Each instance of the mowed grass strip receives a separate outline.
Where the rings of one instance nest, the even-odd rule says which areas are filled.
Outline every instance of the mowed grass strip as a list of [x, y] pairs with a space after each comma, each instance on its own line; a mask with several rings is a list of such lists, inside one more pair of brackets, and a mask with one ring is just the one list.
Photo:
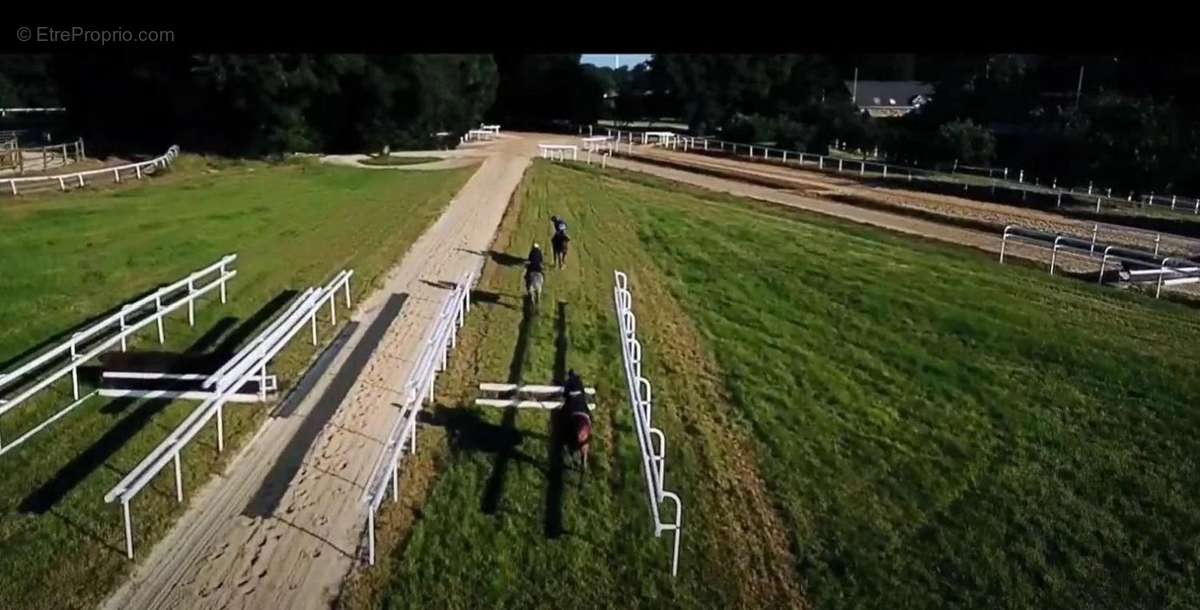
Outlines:
[[642, 243], [671, 280], [672, 291], [702, 330], [723, 371], [724, 384], [761, 444], [762, 467], [788, 520], [805, 589], [815, 607], [993, 607], [1044, 608], [1193, 607], [1200, 603], [1194, 565], [1200, 557], [1196, 456], [1199, 416], [1195, 410], [1196, 310], [1019, 267], [999, 267], [990, 256], [749, 201], [709, 195], [700, 201], [670, 193], [666, 182], [636, 177], [659, 191], [606, 179], [598, 193], [636, 192], [640, 204], [621, 208], [636, 219]]
[[[519, 413], [510, 425], [499, 411], [462, 409], [480, 419], [478, 437], [519, 447], [506, 471], [502, 509], [489, 515], [481, 504], [497, 467], [494, 452], [470, 447], [445, 452], [440, 479], [425, 473], [426, 502], [405, 504], [404, 528], [383, 568], [365, 572], [372, 593], [350, 607], [568, 606], [645, 607], [688, 606], [795, 606], [826, 608], [1155, 608], [1200, 606], [1195, 567], [1200, 556], [1197, 442], [1196, 310], [1015, 265], [998, 266], [990, 255], [680, 185], [638, 174], [535, 164], [522, 187], [515, 238], [497, 242], [501, 251], [523, 257], [533, 237], [546, 242], [551, 212], [566, 217], [574, 239], [568, 270], [549, 272], [545, 308], [532, 325], [528, 350], [518, 359], [520, 268], [491, 268], [481, 289], [504, 294], [472, 313], [447, 402], [453, 405], [480, 380], [504, 380], [516, 361], [528, 382], [552, 378], [555, 349], [554, 302], [568, 301], [568, 359], [605, 398], [594, 479], [564, 498], [569, 536], [551, 541], [540, 527], [546, 490], [543, 414]], [[665, 582], [665, 543], [643, 547], [645, 510], [621, 383], [609, 298], [612, 266], [631, 271], [640, 337], [648, 350], [647, 376], [656, 384], [656, 422], [668, 432], [667, 488], [680, 492], [688, 506], [681, 577]], [[802, 597], [751, 594], [737, 583], [738, 552], [722, 532], [743, 530], [743, 547], [762, 547], [764, 539], [749, 510], [722, 512], [711, 481], [731, 477], [725, 496], [736, 506], [754, 506], [753, 480], [762, 480], [787, 538], [784, 554], [763, 554]], [[745, 468], [693, 458], [733, 447], [754, 463]], [[689, 418], [720, 413], [726, 436], [707, 435]]]
[[[448, 372], [439, 380], [438, 399], [421, 431], [419, 456], [404, 458], [401, 503], [385, 501], [380, 520], [380, 562], [361, 571], [343, 593], [342, 605], [349, 608], [486, 607], [684, 607], [802, 607], [786, 535], [755, 466], [751, 441], [731, 419], [713, 359], [679, 304], [671, 298], [636, 236], [636, 225], [599, 186], [598, 179], [538, 162], [528, 171], [503, 222]], [[684, 532], [679, 578], [670, 578], [670, 536], [654, 539], [640, 455], [624, 385], [611, 292], [614, 266], [631, 273], [647, 375], [655, 385], [654, 423], [667, 435], [666, 487], [685, 498]], [[548, 412], [473, 407], [479, 381], [554, 383], [573, 367], [598, 393], [591, 467], [585, 479], [551, 452]], [[522, 259], [535, 239], [547, 247], [552, 213], [567, 217], [574, 239], [566, 270], [548, 270], [543, 304], [534, 312], [521, 304]]]
[[[273, 165], [183, 157], [173, 174], [133, 187], [18, 200], [0, 205], [0, 256], [5, 268], [0, 280], [0, 361], [8, 361], [53, 335], [233, 252], [239, 255], [225, 306], [215, 292], [196, 305], [196, 327], [188, 328], [186, 310], [172, 315], [166, 325], [167, 345], [159, 347], [153, 325], [140, 332], [130, 349], [229, 353], [254, 335], [296, 290], [325, 281], [341, 268], [353, 268], [352, 295], [356, 304], [441, 211], [474, 169], [412, 173], [375, 172], [300, 162]], [[103, 495], [196, 407], [196, 402], [93, 399], [0, 460], [0, 606], [27, 609], [92, 608], [133, 568], [125, 557], [120, 508], [103, 504]], [[183, 452], [185, 497], [193, 495], [267, 415], [270, 405], [232, 405], [225, 412], [226, 451], [218, 455], [213, 430], [208, 430]], [[133, 502], [136, 552], [143, 559], [183, 509], [175, 502], [172, 476], [167, 472]], [[0, 432], [9, 440], [70, 400], [69, 377], [47, 394], [0, 419]], [[283, 385], [292, 383], [316, 353], [302, 332], [271, 366]], [[321, 321], [322, 343], [334, 336], [326, 318]]]

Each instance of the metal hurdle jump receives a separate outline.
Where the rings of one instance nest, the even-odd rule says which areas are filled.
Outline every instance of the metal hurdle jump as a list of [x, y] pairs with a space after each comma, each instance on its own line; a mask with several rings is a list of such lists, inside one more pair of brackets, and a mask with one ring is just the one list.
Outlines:
[[267, 365], [308, 323], [312, 329], [312, 342], [316, 345], [316, 315], [328, 304], [331, 324], [336, 324], [336, 297], [338, 292], [344, 291], [346, 308], [350, 306], [350, 279], [354, 271], [344, 269], [322, 287], [311, 287], [293, 299], [289, 306], [260, 333], [215, 372], [205, 377], [201, 385], [203, 402], [153, 450], [104, 496], [105, 503], [121, 502], [128, 558], [133, 559], [133, 542], [130, 503], [169, 462], [173, 462], [177, 502], [183, 502], [181, 450], [215, 417], [218, 451], [223, 451], [223, 406], [235, 398], [246, 385], [257, 380], [261, 400], [266, 400]]
[[1169, 286], [1200, 282], [1200, 263], [1178, 256], [1161, 257], [1157, 254], [1133, 248], [1098, 242], [1094, 233], [1091, 239], [1075, 236], [1040, 231], [1010, 224], [1003, 231], [999, 262], [1003, 264], [1008, 241], [1013, 241], [1051, 250], [1050, 274], [1054, 273], [1059, 251], [1094, 260], [1099, 257], [1100, 269], [1097, 282], [1103, 283], [1103, 275], [1110, 262], [1122, 263], [1132, 268], [1124, 271], [1122, 279], [1132, 282], [1147, 282], [1152, 281], [1156, 283], [1155, 297], [1160, 298], [1162, 286]]
[[6, 445], [0, 443], [0, 455], [6, 453], [96, 395], [96, 391], [81, 396], [78, 375], [79, 366], [119, 345], [122, 352], [127, 349], [128, 338], [140, 329], [156, 323], [159, 342], [165, 342], [164, 321], [165, 315], [187, 306], [189, 325], [194, 325], [196, 299], [219, 288], [221, 303], [227, 302], [226, 283], [238, 273], [228, 267], [237, 260], [237, 254], [231, 254], [135, 301], [123, 305], [120, 310], [91, 325], [12, 370], [0, 375], [0, 390], [13, 385], [22, 389], [15, 395], [0, 401], [0, 417], [13, 410], [60, 379], [71, 375], [73, 402]]

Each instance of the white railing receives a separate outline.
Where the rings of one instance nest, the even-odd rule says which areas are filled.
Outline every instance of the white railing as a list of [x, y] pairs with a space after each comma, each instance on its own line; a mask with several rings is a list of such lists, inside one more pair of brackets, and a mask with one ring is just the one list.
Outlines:
[[[1063, 197], [1091, 206], [1094, 197], [1094, 211], [1099, 213], [1103, 204], [1112, 207], [1164, 206], [1174, 212], [1200, 214], [1200, 198], [1166, 197], [1152, 194], [1136, 199], [1131, 191], [1124, 198], [1114, 194], [1111, 188], [1101, 189], [1090, 183], [1086, 188], [1059, 186], [1056, 177], [1042, 183], [1025, 175], [1023, 170], [1013, 171], [1018, 180], [1010, 180], [1008, 168], [996, 168], [986, 174], [991, 182], [966, 182], [955, 176], [968, 166], [954, 165], [953, 172], [910, 164], [889, 163], [791, 150], [763, 145], [732, 142], [706, 137], [683, 136], [669, 132], [638, 132], [608, 129], [616, 144], [627, 143], [626, 153], [632, 154], [635, 141], [676, 150], [721, 153], [767, 162], [802, 165], [809, 164], [825, 172], [847, 173], [909, 182], [920, 181], [964, 188], [967, 192], [973, 189], [1004, 189], [1020, 194], [1023, 200], [1028, 195], [1042, 196], [1061, 208]], [[1003, 169], [1003, 178], [992, 176], [993, 170], [998, 177]]]
[[485, 124], [481, 124], [479, 129], [481, 130], [490, 132], [495, 135], [499, 134], [502, 125], [497, 124], [489, 125]]
[[[629, 398], [635, 421], [635, 429], [640, 447], [655, 537], [660, 537], [664, 531], [674, 531], [671, 576], [677, 576], [682, 522], [682, 502], [675, 493], [663, 490], [666, 449], [666, 437], [659, 429], [652, 427], [652, 395], [650, 382], [641, 375], [642, 348], [636, 337], [636, 318], [632, 310], [632, 295], [629, 288], [627, 275], [614, 269], [614, 302], [622, 350], [622, 356]], [[660, 506], [665, 499], [672, 500], [675, 509], [673, 522], [663, 522]], [[657, 449], [653, 440], [658, 439]]]
[[1163, 206], [1168, 206], [1170, 210], [1175, 211], [1179, 210], [1186, 211], [1192, 211], [1193, 214], [1200, 214], [1200, 198], [1189, 198], [1176, 195], [1159, 195], [1152, 194], [1144, 196], [1144, 201], [1147, 205], [1152, 206], [1156, 204]]
[[7, 178], [0, 179], [0, 185], [9, 184], [7, 189], [0, 187], [0, 192], [7, 192], [14, 196], [19, 194], [18, 184], [43, 183], [57, 184], [60, 190], [65, 192], [70, 187], [82, 188], [86, 185], [85, 177], [112, 175], [114, 183], [120, 183], [123, 174], [127, 177], [131, 175], [139, 179], [159, 168], [168, 168], [179, 154], [179, 147], [173, 145], [161, 156], [145, 161], [100, 169], [49, 176], [21, 177]]
[[1054, 273], [1059, 252], [1094, 260], [1099, 257], [1100, 269], [1097, 282], [1102, 282], [1104, 273], [1110, 261], [1124, 263], [1132, 268], [1128, 272], [1130, 281], [1156, 281], [1155, 297], [1159, 298], [1163, 286], [1168, 286], [1200, 282], [1200, 263], [1178, 256], [1160, 257], [1158, 253], [1097, 241], [1095, 232], [1091, 238], [1035, 230], [1016, 225], [1007, 225], [1003, 231], [999, 262], [1003, 264], [1008, 242], [1012, 241], [1051, 250], [1050, 274]]
[[579, 147], [575, 145], [551, 144], [540, 143], [538, 145], [540, 157], [547, 159], [565, 161], [569, 151], [572, 161], [577, 161], [578, 157]]
[[447, 366], [449, 351], [455, 347], [457, 331], [463, 324], [470, 309], [470, 290], [476, 278], [476, 271], [466, 273], [444, 301], [407, 380], [400, 390], [403, 405], [391, 429], [376, 461], [361, 498], [367, 507], [368, 562], [373, 565], [375, 561], [375, 515], [387, 492], [388, 482], [392, 485], [394, 500], [398, 498], [398, 466], [406, 444], [410, 446], [410, 453], [416, 452], [416, 417], [426, 400], [433, 401], [436, 375]]
[[[344, 290], [346, 307], [350, 307], [350, 279], [354, 271], [343, 270], [324, 286], [309, 288], [296, 297], [279, 316], [217, 371], [207, 377], [202, 385], [212, 393], [163, 441], [104, 496], [105, 503], [120, 502], [123, 511], [127, 556], [133, 558], [132, 524], [129, 504], [144, 487], [170, 462], [174, 461], [176, 495], [179, 502], [183, 501], [182, 477], [180, 452], [212, 419], [216, 419], [218, 451], [223, 451], [223, 407], [244, 385], [256, 379], [267, 380], [267, 364], [310, 322], [313, 329], [313, 344], [316, 345], [316, 317], [325, 304], [329, 304], [331, 325], [336, 323], [336, 297], [339, 290]], [[266, 383], [259, 383], [260, 398], [265, 399]]]
[[[231, 254], [210, 265], [135, 301], [122, 306], [120, 310], [74, 334], [68, 339], [32, 358], [15, 369], [0, 375], [0, 391], [21, 381], [32, 383], [7, 400], [0, 401], [0, 417], [14, 409], [58, 380], [68, 375], [72, 377], [74, 402], [6, 445], [0, 443], [0, 456], [15, 447], [80, 405], [95, 393], [80, 396], [78, 366], [119, 344], [123, 352], [127, 347], [127, 338], [140, 329], [152, 323], [156, 323], [160, 343], [165, 341], [163, 321], [166, 315], [187, 305], [189, 325], [194, 325], [195, 299], [219, 287], [222, 304], [227, 300], [226, 282], [238, 272], [228, 268], [237, 258], [237, 254]], [[37, 374], [56, 362], [60, 363], [56, 368], [39, 376]]]

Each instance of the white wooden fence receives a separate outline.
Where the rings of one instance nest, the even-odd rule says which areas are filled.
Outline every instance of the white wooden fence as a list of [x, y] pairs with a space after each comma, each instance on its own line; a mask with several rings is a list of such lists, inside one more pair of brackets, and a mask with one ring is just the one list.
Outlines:
[[0, 443], [0, 455], [9, 451], [85, 402], [94, 392], [81, 396], [77, 371], [81, 365], [118, 345], [123, 352], [127, 347], [127, 339], [137, 331], [153, 323], [157, 324], [159, 343], [165, 342], [163, 320], [169, 313], [187, 306], [189, 324], [194, 325], [195, 299], [219, 288], [222, 304], [227, 300], [226, 284], [238, 272], [228, 268], [237, 258], [237, 254], [231, 254], [208, 266], [121, 307], [119, 311], [89, 326], [10, 371], [0, 375], [0, 389], [21, 384], [19, 393], [5, 400], [0, 400], [0, 416], [6, 414], [66, 376], [71, 375], [74, 401], [8, 444]]
[[[114, 183], [120, 183], [122, 179], [132, 177], [139, 180], [161, 168], [165, 169], [171, 165], [180, 152], [178, 146], [172, 145], [164, 155], [146, 161], [99, 169], [48, 176], [18, 177], [0, 179], [0, 191], [16, 196], [21, 192], [18, 185], [33, 186], [57, 185], [60, 190], [65, 192], [69, 188], [81, 188], [87, 185], [85, 178], [104, 177], [111, 176]], [[7, 182], [7, 188], [3, 187]]]
[[456, 345], [457, 330], [464, 324], [466, 314], [470, 309], [470, 292], [478, 273], [473, 271], [465, 274], [442, 304], [423, 346], [405, 383], [399, 390], [403, 404], [377, 458], [361, 499], [367, 509], [368, 561], [372, 566], [375, 561], [375, 516], [383, 499], [387, 494], [387, 486], [391, 482], [393, 499], [398, 499], [398, 467], [405, 445], [409, 446], [411, 454], [416, 452], [416, 418], [426, 401], [433, 401], [436, 375], [447, 367], [449, 353]]
[[900, 181], [935, 183], [964, 190], [1000, 189], [1019, 194], [1024, 201], [1028, 196], [1042, 197], [1045, 202], [1061, 207], [1064, 199], [1091, 206], [1094, 199], [1094, 211], [1099, 214], [1103, 207], [1134, 207], [1145, 206], [1160, 207], [1178, 213], [1200, 214], [1200, 198], [1189, 198], [1151, 194], [1138, 198], [1131, 192], [1123, 196], [1113, 194], [1113, 189], [1099, 189], [1090, 184], [1085, 188], [1060, 186], [1055, 178], [1040, 184], [1020, 170], [1013, 170], [1016, 180], [1010, 179], [1008, 168], [1003, 168], [1003, 179], [995, 168], [986, 174], [990, 182], [969, 182], [954, 174], [967, 167], [955, 164], [955, 170], [947, 172], [939, 169], [796, 151], [775, 147], [726, 141], [713, 138], [685, 136], [666, 132], [637, 132], [608, 129], [609, 136], [617, 143], [627, 142], [626, 152], [633, 154], [633, 142], [639, 138], [643, 143], [676, 150], [714, 153], [741, 156], [754, 161], [813, 166], [821, 171]]
[[[632, 297], [626, 273], [614, 270], [614, 302], [622, 350], [622, 356], [630, 405], [634, 415], [634, 429], [639, 442], [655, 537], [660, 537], [665, 530], [674, 532], [671, 575], [677, 576], [682, 522], [682, 502], [676, 494], [664, 490], [664, 475], [666, 455], [666, 437], [660, 430], [652, 426], [652, 394], [650, 382], [641, 375], [642, 348], [636, 337], [636, 318], [632, 310]], [[671, 500], [674, 506], [674, 521], [664, 522], [661, 507], [664, 500]]]
[[279, 316], [219, 369], [206, 378], [202, 386], [212, 393], [151, 452], [104, 496], [105, 503], [121, 502], [123, 513], [127, 556], [133, 559], [133, 542], [130, 503], [170, 461], [174, 463], [176, 495], [178, 501], [183, 502], [182, 474], [180, 452], [204, 427], [209, 421], [215, 418], [219, 452], [223, 450], [223, 407], [245, 384], [255, 378], [266, 380], [268, 363], [309, 323], [313, 329], [312, 340], [315, 346], [317, 313], [328, 303], [331, 324], [336, 324], [336, 296], [339, 291], [344, 291], [346, 307], [350, 307], [350, 281], [353, 271], [344, 269], [322, 287], [311, 287], [297, 296]]
[[1042, 231], [1013, 224], [1004, 228], [999, 260], [1002, 265], [1009, 241], [1051, 250], [1050, 275], [1054, 273], [1059, 252], [1099, 261], [1098, 282], [1102, 282], [1104, 272], [1110, 262], [1124, 263], [1129, 282], [1156, 282], [1155, 298], [1159, 298], [1163, 287], [1200, 282], [1200, 263], [1181, 256], [1159, 256], [1157, 250], [1153, 253], [1135, 248], [1098, 242], [1094, 233], [1091, 239], [1080, 236]]

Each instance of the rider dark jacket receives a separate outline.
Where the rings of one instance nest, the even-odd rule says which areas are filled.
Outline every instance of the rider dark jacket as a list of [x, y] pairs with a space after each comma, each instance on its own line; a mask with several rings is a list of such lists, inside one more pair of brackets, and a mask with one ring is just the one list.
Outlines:
[[542, 272], [543, 260], [543, 256], [542, 252], [539, 248], [535, 247], [530, 250], [527, 260], [527, 270], [533, 272]]
[[573, 370], [569, 372], [566, 382], [563, 387], [564, 395], [564, 409], [568, 414], [578, 412], [590, 416], [587, 406], [587, 401], [583, 381]]

